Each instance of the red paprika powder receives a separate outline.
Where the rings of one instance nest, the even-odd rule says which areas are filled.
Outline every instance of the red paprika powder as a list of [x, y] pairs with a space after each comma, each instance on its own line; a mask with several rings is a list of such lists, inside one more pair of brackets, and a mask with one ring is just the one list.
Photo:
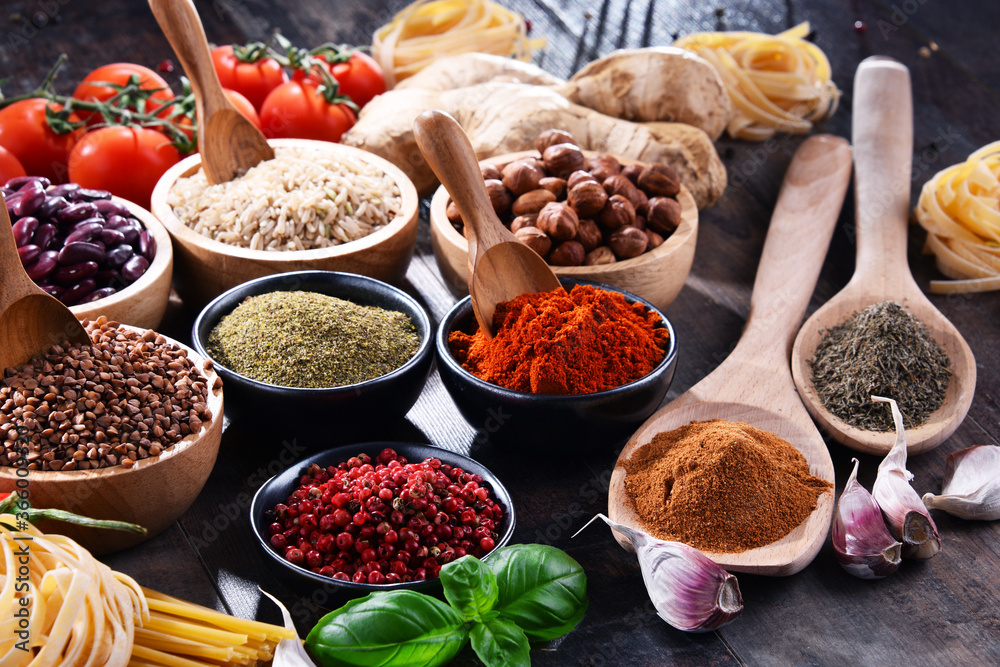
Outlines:
[[498, 304], [493, 319], [495, 336], [491, 339], [478, 329], [472, 334], [456, 330], [449, 334], [449, 346], [456, 360], [467, 370], [483, 380], [514, 390], [542, 394], [586, 394], [612, 389], [645, 376], [664, 358], [669, 342], [669, 333], [658, 314], [639, 303], [629, 304], [621, 294], [578, 284], [568, 293], [562, 288], [550, 292], [522, 295], [511, 301]]

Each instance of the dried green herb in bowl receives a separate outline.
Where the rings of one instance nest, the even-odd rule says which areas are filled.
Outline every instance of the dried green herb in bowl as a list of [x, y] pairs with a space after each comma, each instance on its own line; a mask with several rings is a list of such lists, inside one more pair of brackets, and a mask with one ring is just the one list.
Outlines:
[[415, 355], [420, 346], [420, 340], [413, 322], [407, 314], [372, 306], [362, 306], [347, 300], [315, 292], [301, 291], [279, 291], [248, 297], [212, 329], [207, 340], [207, 349], [214, 359], [231, 370], [254, 380], [280, 386], [300, 388], [329, 388], [361, 383], [384, 375], [402, 366]]

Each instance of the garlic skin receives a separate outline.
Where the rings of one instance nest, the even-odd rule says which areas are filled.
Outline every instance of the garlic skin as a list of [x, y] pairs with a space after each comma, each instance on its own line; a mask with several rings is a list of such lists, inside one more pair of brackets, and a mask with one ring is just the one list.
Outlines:
[[881, 510], [875, 499], [857, 480], [859, 461], [855, 457], [853, 470], [845, 486], [837, 505], [832, 528], [832, 541], [837, 560], [846, 571], [856, 577], [864, 579], [879, 579], [894, 573], [899, 566], [902, 543], [893, 538], [886, 526]]
[[742, 613], [743, 603], [737, 579], [695, 548], [682, 543], [659, 540], [642, 531], [611, 521], [606, 515], [598, 514], [611, 528], [628, 538], [635, 549], [647, 591], [660, 617], [674, 628], [689, 632], [705, 632], [717, 629], [733, 620]]
[[928, 493], [923, 496], [923, 503], [929, 509], [940, 509], [965, 519], [982, 520], [1000, 520], [1000, 447], [993, 445], [972, 446], [952, 453], [947, 456], [941, 496]]
[[[317, 667], [306, 651], [302, 642], [296, 633], [295, 639], [285, 638], [280, 640], [275, 649], [271, 667]], [[279, 608], [282, 614], [284, 627], [288, 629], [295, 630], [290, 614], [285, 606], [275, 597], [258, 587], [259, 591], [273, 601]]]
[[895, 400], [872, 396], [873, 401], [890, 403], [897, 434], [897, 441], [879, 466], [878, 475], [872, 489], [872, 493], [883, 513], [891, 534], [903, 543], [902, 554], [903, 558], [929, 559], [940, 551], [941, 543], [937, 528], [928, 510], [910, 484], [913, 476], [905, 467], [907, 454], [903, 420]]

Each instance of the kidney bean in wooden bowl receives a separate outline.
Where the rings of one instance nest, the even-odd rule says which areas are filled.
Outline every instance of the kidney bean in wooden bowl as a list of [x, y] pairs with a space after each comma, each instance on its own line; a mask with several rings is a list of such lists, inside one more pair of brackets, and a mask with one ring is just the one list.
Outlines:
[[[542, 133], [539, 138], [541, 149], [492, 157], [479, 162], [496, 213], [515, 235], [545, 258], [558, 276], [603, 283], [638, 294], [662, 309], [670, 305], [682, 288], [692, 264], [697, 239], [698, 211], [693, 198], [670, 167], [644, 164], [627, 158], [580, 150], [566, 141], [545, 147]], [[432, 198], [430, 216], [432, 246], [443, 277], [458, 290], [467, 291], [468, 243], [460, 231], [461, 219], [444, 188], [440, 187]]]
[[55, 522], [45, 530], [68, 535], [99, 555], [131, 547], [161, 532], [185, 512], [201, 491], [213, 467], [221, 441], [223, 404], [221, 381], [210, 362], [190, 348], [148, 329], [125, 326], [102, 318], [85, 324], [93, 344], [63, 344], [17, 369], [4, 369], [0, 387], [0, 492], [25, 492], [34, 507], [63, 509], [96, 518], [128, 521], [146, 527], [146, 536]]
[[79, 319], [95, 319], [100, 316], [139, 327], [154, 328], [160, 324], [168, 302], [172, 276], [173, 254], [169, 233], [150, 212], [131, 202], [115, 197], [105, 191], [84, 188], [74, 183], [51, 185], [47, 178], [29, 176], [11, 179], [2, 186], [19, 254], [27, 273], [40, 287], [66, 304]]

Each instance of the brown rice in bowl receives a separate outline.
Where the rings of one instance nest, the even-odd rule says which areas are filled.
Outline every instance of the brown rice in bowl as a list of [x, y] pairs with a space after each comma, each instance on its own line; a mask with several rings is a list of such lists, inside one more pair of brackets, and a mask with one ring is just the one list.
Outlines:
[[402, 199], [399, 187], [393, 178], [376, 165], [359, 160], [350, 155], [333, 156], [302, 146], [275, 147], [275, 157], [252, 168], [243, 176], [225, 183], [210, 185], [202, 169], [178, 179], [167, 195], [167, 201], [176, 216], [195, 232], [219, 242], [252, 250], [289, 251], [328, 248], [362, 238], [382, 228], [402, 211]]

